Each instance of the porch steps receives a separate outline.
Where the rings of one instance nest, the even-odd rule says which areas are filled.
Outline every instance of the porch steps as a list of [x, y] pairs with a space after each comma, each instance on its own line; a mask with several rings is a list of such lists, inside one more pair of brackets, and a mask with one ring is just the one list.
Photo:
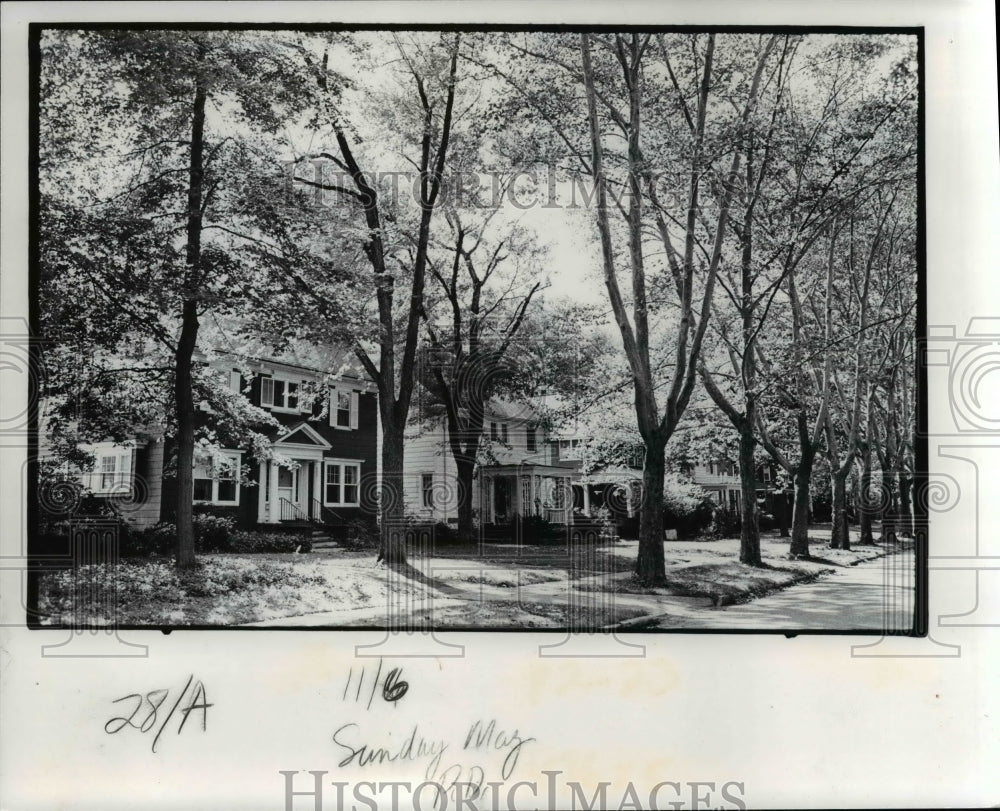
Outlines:
[[334, 538], [330, 531], [322, 528], [314, 527], [310, 534], [310, 539], [312, 550], [324, 550], [337, 549], [340, 545]]

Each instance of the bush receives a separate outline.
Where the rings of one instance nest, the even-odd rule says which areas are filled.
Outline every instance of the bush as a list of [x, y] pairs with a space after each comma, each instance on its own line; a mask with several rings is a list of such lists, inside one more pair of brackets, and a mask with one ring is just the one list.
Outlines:
[[363, 518], [354, 518], [345, 522], [346, 531], [343, 541], [346, 547], [359, 550], [378, 550], [381, 541], [377, 522], [372, 516]]
[[176, 551], [177, 535], [176, 526], [168, 522], [162, 522], [151, 527], [141, 528], [129, 528], [122, 537], [121, 554], [124, 557], [172, 556]]
[[530, 515], [525, 517], [515, 514], [512, 525], [517, 531], [517, 536], [521, 543], [536, 545], [549, 545], [565, 542], [565, 530], [562, 526], [551, 523], [542, 516], [538, 515]]
[[758, 529], [762, 532], [770, 531], [778, 528], [778, 522], [775, 516], [769, 512], [760, 511], [758, 514]]
[[307, 552], [311, 550], [311, 542], [303, 536], [297, 533], [268, 532], [252, 530], [250, 531], [235, 531], [230, 535], [228, 551], [243, 554], [276, 553], [293, 553], [298, 549], [302, 552]]
[[665, 478], [664, 489], [664, 528], [677, 530], [678, 538], [691, 538], [703, 533], [712, 526], [715, 510], [715, 506], [708, 492], [689, 477], [678, 473], [668, 473]]
[[[196, 553], [244, 553], [293, 552], [301, 545], [301, 551], [310, 551], [311, 542], [301, 535], [277, 532], [245, 531], [235, 530], [232, 518], [200, 514], [194, 517]], [[176, 552], [177, 533], [176, 524], [164, 522], [148, 528], [128, 530], [123, 539], [120, 553], [125, 557], [147, 557], [153, 555], [172, 557]]]
[[718, 539], [735, 537], [739, 537], [741, 532], [741, 517], [739, 511], [731, 511], [723, 508], [719, 508], [713, 511], [710, 532], [711, 536]]
[[832, 499], [830, 494], [824, 490], [820, 492], [814, 492], [812, 499], [810, 523], [830, 523], [832, 520]]
[[235, 522], [232, 518], [203, 513], [193, 515], [193, 520], [196, 552], [220, 552], [229, 551], [231, 546], [231, 539], [235, 526]]

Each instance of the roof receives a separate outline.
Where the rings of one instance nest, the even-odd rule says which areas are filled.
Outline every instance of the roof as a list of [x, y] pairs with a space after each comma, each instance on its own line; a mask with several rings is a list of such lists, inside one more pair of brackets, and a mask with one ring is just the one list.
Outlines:
[[486, 418], [526, 421], [531, 421], [537, 418], [538, 413], [532, 404], [520, 402], [516, 403], [495, 398], [491, 398], [485, 408]]
[[281, 349], [277, 349], [266, 340], [245, 335], [235, 323], [222, 323], [214, 319], [203, 325], [199, 332], [199, 354], [203, 360], [210, 354], [229, 356], [242, 361], [266, 361], [330, 376], [366, 381], [370, 379], [351, 348], [337, 344], [321, 346], [301, 339], [288, 340]]

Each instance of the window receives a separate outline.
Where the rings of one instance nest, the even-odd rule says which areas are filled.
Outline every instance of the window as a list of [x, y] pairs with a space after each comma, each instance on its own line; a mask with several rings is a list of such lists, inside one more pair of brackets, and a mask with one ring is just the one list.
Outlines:
[[359, 494], [360, 468], [359, 463], [331, 461], [327, 461], [325, 465], [324, 494], [324, 504], [330, 506], [338, 505], [345, 506], [359, 506]]
[[351, 416], [351, 398], [349, 393], [345, 392], [337, 392], [337, 398], [336, 423], [338, 427], [349, 427]]
[[490, 439], [493, 441], [497, 441], [499, 437], [498, 430], [498, 426], [496, 422], [490, 422]]
[[101, 465], [101, 473], [100, 486], [102, 490], [110, 490], [114, 488], [116, 483], [116, 468], [117, 456], [103, 456], [100, 461]]
[[300, 382], [274, 377], [264, 377], [261, 381], [261, 407], [271, 407], [274, 411], [300, 412]]
[[131, 492], [132, 466], [132, 448], [128, 446], [117, 446], [109, 441], [92, 445], [81, 446], [81, 449], [93, 455], [95, 464], [90, 472], [82, 472], [80, 476], [81, 484], [92, 493], [110, 495], [127, 495]]
[[501, 441], [506, 444], [509, 444], [508, 427], [506, 423], [500, 423], [501, 437]]
[[206, 456], [196, 460], [194, 468], [194, 501], [225, 505], [237, 505], [239, 498], [241, 457], [239, 452], [225, 451], [216, 454], [213, 458]]
[[241, 375], [239, 371], [235, 370], [229, 370], [229, 388], [236, 393], [241, 393]]
[[421, 481], [422, 503], [425, 508], [433, 509], [434, 505], [433, 486], [433, 474], [422, 474]]
[[535, 452], [537, 448], [536, 430], [533, 426], [526, 429], [526, 444], [528, 452]]
[[340, 389], [333, 389], [331, 393], [330, 410], [330, 425], [338, 429], [347, 430], [358, 429], [358, 415], [359, 393]]

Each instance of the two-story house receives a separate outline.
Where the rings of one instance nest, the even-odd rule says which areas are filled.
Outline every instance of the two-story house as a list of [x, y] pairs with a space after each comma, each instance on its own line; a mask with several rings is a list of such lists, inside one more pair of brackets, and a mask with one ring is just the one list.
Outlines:
[[[685, 470], [691, 477], [693, 481], [709, 492], [714, 501], [721, 507], [733, 513], [738, 513], [741, 508], [742, 492], [738, 465], [731, 460], [720, 458], [687, 466]], [[777, 478], [776, 464], [766, 461], [757, 466], [755, 473], [757, 500], [763, 510], [773, 512], [772, 500]]]
[[[309, 523], [339, 528], [364, 515], [373, 516], [376, 508], [378, 412], [375, 385], [351, 362], [349, 353], [342, 351], [325, 356], [299, 357], [288, 353], [280, 357], [247, 359], [216, 352], [204, 362], [227, 380], [231, 390], [272, 416], [279, 426], [267, 433], [266, 452], [247, 447], [196, 448], [194, 476], [195, 511], [231, 516], [242, 528], [294, 526]], [[176, 512], [176, 477], [163, 474], [172, 457], [171, 443], [155, 425], [137, 431], [134, 439], [120, 445], [107, 442], [82, 447], [96, 458], [93, 471], [77, 473], [85, 495], [108, 501], [130, 523], [141, 526], [172, 520]], [[208, 420], [208, 404], [201, 404], [200, 419]]]
[[[556, 524], [571, 523], [573, 510], [572, 485], [578, 474], [559, 460], [558, 446], [549, 441], [548, 434], [538, 422], [536, 411], [528, 405], [505, 402], [495, 398], [487, 402], [479, 457], [471, 499], [476, 520], [481, 525], [507, 525], [516, 516], [539, 515]], [[406, 435], [404, 500], [406, 513], [421, 520], [456, 523], [457, 519], [458, 489], [456, 468], [448, 439], [446, 421], [443, 417], [425, 420], [410, 427]]]

